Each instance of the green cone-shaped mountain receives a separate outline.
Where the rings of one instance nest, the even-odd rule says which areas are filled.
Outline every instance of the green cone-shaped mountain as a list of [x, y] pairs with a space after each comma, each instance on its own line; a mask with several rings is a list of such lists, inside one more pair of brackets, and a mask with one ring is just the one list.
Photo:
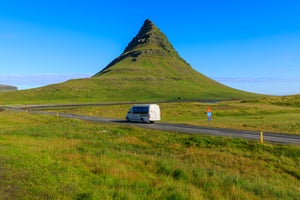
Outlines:
[[251, 96], [252, 94], [236, 90], [223, 85], [213, 80], [194, 70], [185, 60], [181, 58], [167, 38], [150, 20], [146, 20], [138, 33], [127, 46], [122, 54], [111, 62], [102, 70], [93, 76], [93, 78], [98, 78], [106, 82], [118, 83], [119, 87], [126, 91], [135, 91], [136, 95], [129, 93], [137, 98], [141, 96], [149, 98], [151, 96], [157, 99], [195, 99], [204, 100], [242, 98], [246, 96]]
[[91, 78], [70, 80], [66, 82], [29, 90], [0, 94], [0, 98], [3, 103], [46, 103], [74, 102], [133, 101], [150, 101], [173, 100], [218, 100], [239, 99], [251, 97], [255, 97], [255, 94], [245, 92], [230, 88], [215, 81], [194, 70], [188, 63], [184, 61], [176, 51], [163, 33], [149, 20], [145, 20], [144, 24], [138, 33], [132, 40], [125, 49], [124, 52]]

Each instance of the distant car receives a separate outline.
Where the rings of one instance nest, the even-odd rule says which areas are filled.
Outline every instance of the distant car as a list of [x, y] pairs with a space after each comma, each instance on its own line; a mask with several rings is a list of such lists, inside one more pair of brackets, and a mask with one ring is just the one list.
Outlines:
[[144, 122], [149, 123], [154, 123], [154, 121], [158, 121], [161, 119], [160, 114], [160, 109], [159, 105], [155, 104], [138, 104], [140, 105], [135, 105], [131, 107], [126, 116], [126, 121]]

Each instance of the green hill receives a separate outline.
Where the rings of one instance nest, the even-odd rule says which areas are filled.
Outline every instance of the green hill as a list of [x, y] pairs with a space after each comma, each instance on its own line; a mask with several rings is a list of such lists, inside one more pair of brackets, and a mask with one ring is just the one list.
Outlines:
[[127, 46], [122, 54], [111, 62], [102, 70], [90, 78], [72, 80], [59, 84], [50, 85], [45, 87], [23, 91], [9, 93], [0, 95], [0, 101], [7, 103], [38, 103], [81, 102], [118, 101], [133, 101], [182, 100], [224, 100], [249, 98], [258, 96], [258, 95], [234, 89], [221, 84], [194, 70], [176, 51], [163, 33], [149, 20], [145, 20], [144, 24], [138, 33]]
[[0, 85], [0, 92], [4, 92], [8, 91], [17, 90], [17, 87], [8, 85]]
[[296, 95], [280, 96], [262, 97], [264, 98], [255, 99], [243, 100], [243, 102], [261, 103], [266, 104], [270, 104], [280, 106], [285, 106], [300, 107], [300, 94]]

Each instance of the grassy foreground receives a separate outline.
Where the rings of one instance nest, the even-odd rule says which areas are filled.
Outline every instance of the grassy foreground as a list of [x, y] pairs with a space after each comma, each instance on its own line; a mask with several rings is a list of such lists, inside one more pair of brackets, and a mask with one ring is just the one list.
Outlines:
[[264, 144], [238, 139], [202, 136], [140, 129], [118, 125], [95, 123], [61, 118], [53, 116], [48, 116], [2, 111], [0, 117], [0, 199], [297, 199], [300, 195], [299, 187], [300, 171], [300, 146]]

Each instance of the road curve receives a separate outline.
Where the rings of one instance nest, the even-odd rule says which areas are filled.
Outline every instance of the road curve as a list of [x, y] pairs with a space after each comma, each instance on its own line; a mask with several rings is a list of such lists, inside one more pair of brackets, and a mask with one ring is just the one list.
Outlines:
[[[195, 134], [199, 134], [219, 136], [227, 137], [240, 138], [260, 141], [260, 132], [239, 130], [221, 128], [217, 128], [197, 126], [181, 124], [177, 124], [165, 123], [158, 122], [153, 124], [141, 123], [131, 123], [124, 120], [91, 116], [72, 114], [42, 111], [36, 111], [32, 110], [31, 113], [43, 114], [52, 115], [57, 115], [61, 117], [71, 118], [85, 120], [90, 121], [110, 123], [124, 124], [130, 126], [134, 126], [149, 129], [161, 130], [168, 131], [172, 131], [184, 133]], [[277, 143], [300, 145], [300, 135], [291, 134], [287, 134], [273, 133], [263, 132], [263, 140], [268, 142]]]

